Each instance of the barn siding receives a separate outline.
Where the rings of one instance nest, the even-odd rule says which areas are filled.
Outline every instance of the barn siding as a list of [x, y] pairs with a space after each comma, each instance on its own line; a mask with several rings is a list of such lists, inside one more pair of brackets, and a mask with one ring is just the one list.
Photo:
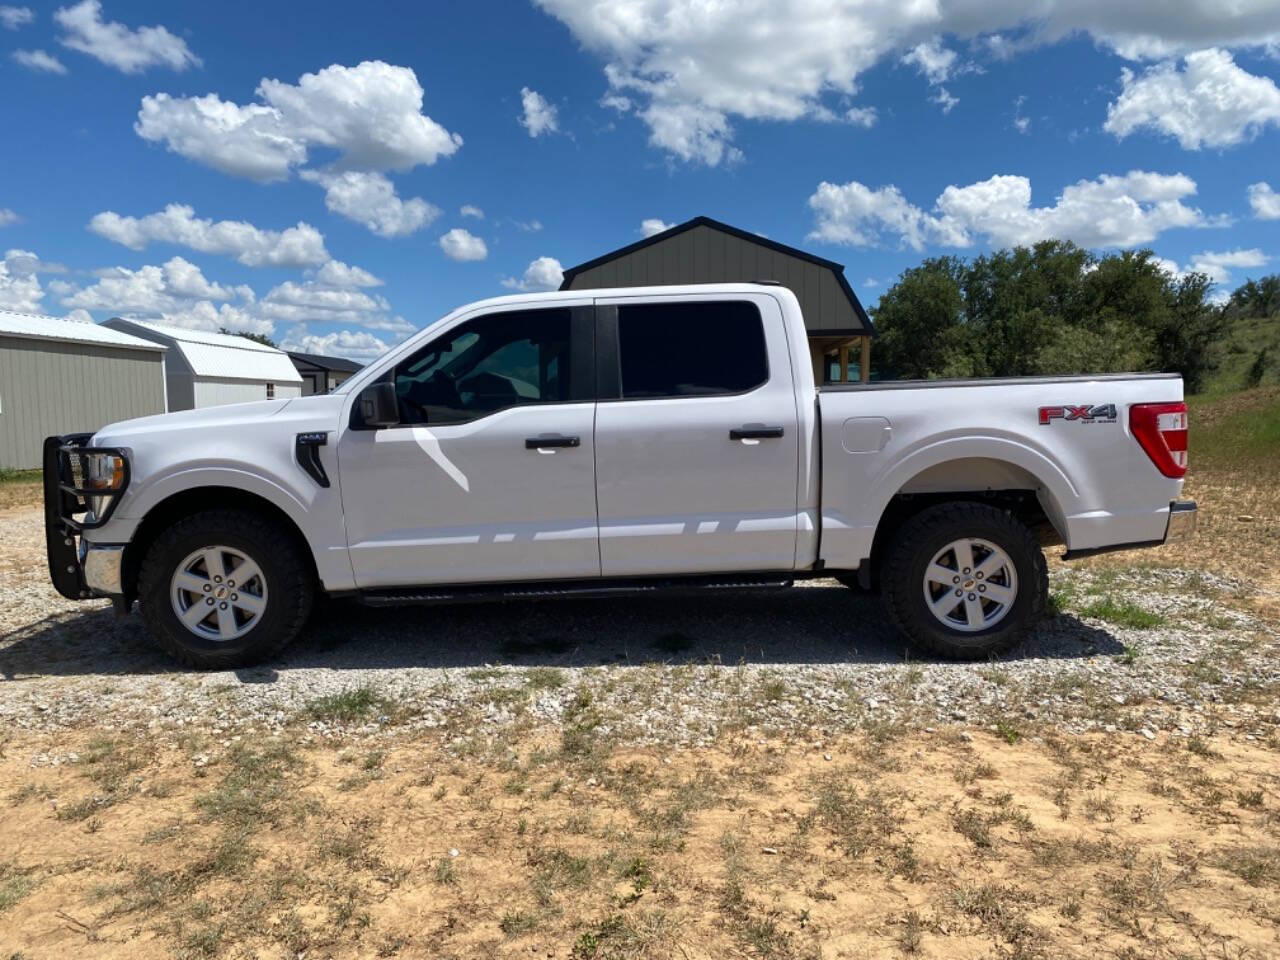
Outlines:
[[21, 469], [40, 466], [43, 440], [48, 435], [94, 431], [112, 422], [165, 412], [165, 392], [161, 352], [104, 347], [96, 344], [62, 342], [0, 336], [0, 467]]
[[833, 269], [701, 224], [656, 243], [622, 254], [572, 276], [567, 289], [583, 290], [623, 286], [643, 286], [697, 283], [745, 282], [774, 279], [791, 289], [799, 300], [807, 330], [862, 332], [860, 322]]

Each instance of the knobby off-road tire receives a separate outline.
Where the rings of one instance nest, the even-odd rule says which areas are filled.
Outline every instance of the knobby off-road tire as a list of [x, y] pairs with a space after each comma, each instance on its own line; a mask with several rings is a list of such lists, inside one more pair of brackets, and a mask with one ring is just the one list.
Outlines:
[[[1045, 614], [1048, 594], [1047, 563], [1032, 532], [1007, 511], [979, 503], [957, 502], [933, 506], [912, 517], [897, 532], [887, 552], [882, 570], [882, 595], [891, 620], [914, 645], [949, 659], [981, 660], [1012, 648]], [[999, 605], [994, 597], [1008, 598], [1012, 588], [1012, 601]]]
[[[200, 669], [226, 669], [259, 662], [275, 655], [296, 637], [308, 619], [315, 595], [314, 575], [292, 536], [270, 519], [248, 511], [216, 509], [194, 514], [175, 523], [152, 543], [140, 567], [138, 591], [142, 616], [155, 643], [183, 664]], [[244, 575], [235, 583], [237, 571]]]

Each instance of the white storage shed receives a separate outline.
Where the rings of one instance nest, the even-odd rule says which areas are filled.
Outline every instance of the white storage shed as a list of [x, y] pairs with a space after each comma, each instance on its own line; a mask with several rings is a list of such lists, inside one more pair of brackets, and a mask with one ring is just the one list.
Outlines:
[[91, 322], [0, 311], [0, 468], [23, 469], [40, 466], [45, 436], [94, 431], [112, 422], [165, 412], [165, 346]]
[[201, 331], [133, 319], [111, 318], [104, 326], [168, 347], [166, 370], [169, 410], [176, 411], [232, 403], [301, 396], [302, 378], [285, 352], [240, 336]]

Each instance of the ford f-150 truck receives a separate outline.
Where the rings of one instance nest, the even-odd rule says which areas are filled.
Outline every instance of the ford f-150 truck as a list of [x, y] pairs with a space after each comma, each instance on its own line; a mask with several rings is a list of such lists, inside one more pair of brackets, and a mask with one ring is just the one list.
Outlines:
[[1194, 530], [1195, 503], [1179, 499], [1187, 466], [1187, 416], [1179, 377], [1156, 374], [816, 386], [800, 306], [787, 288], [761, 283], [557, 292], [504, 297], [464, 306], [397, 346], [328, 395], [229, 405], [144, 418], [46, 441], [44, 467], [48, 558], [55, 587], [67, 598], [111, 597], [124, 613], [136, 602], [158, 645], [189, 666], [225, 667], [270, 657], [302, 631], [318, 591], [375, 605], [598, 595], [659, 589], [776, 587], [823, 576], [881, 592], [892, 620], [916, 647], [953, 657], [982, 658], [1012, 646], [1047, 608], [1045, 544], [1064, 543], [1066, 557], [1164, 543]]

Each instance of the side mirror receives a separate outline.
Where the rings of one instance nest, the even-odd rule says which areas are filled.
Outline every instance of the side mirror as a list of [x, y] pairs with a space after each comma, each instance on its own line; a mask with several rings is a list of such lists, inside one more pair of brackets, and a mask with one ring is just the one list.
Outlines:
[[361, 429], [376, 429], [395, 426], [400, 423], [399, 406], [394, 381], [380, 381], [369, 385], [361, 390], [357, 397], [353, 410], [353, 427]]

